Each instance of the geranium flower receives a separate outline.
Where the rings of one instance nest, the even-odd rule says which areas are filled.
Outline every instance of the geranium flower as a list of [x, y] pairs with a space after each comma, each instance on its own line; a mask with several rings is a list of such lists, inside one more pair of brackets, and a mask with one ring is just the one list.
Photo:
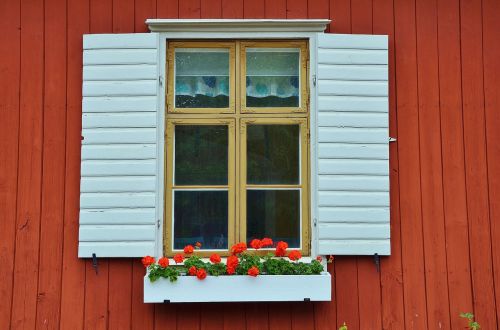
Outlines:
[[288, 248], [288, 244], [286, 242], [282, 241], [281, 241], [277, 243], [275, 254], [276, 257], [284, 257], [286, 254], [286, 249]]
[[165, 268], [169, 266], [169, 259], [165, 257], [163, 257], [158, 260], [158, 264], [163, 268]]
[[176, 254], [173, 258], [176, 263], [182, 263], [184, 259], [184, 256], [181, 254]]
[[259, 275], [259, 270], [256, 266], [252, 266], [251, 269], [250, 267], [247, 273], [250, 277], [251, 276], [255, 277]]
[[253, 249], [257, 249], [256, 250], [261, 248], [262, 247], [262, 243], [261, 240], [257, 239], [253, 239], [250, 243], [250, 245]]
[[194, 249], [192, 245], [188, 245], [184, 247], [184, 253], [188, 254], [192, 254], [194, 251]]
[[298, 260], [302, 257], [300, 252], [298, 250], [294, 250], [289, 253], [288, 258], [293, 261], [297, 261]]
[[143, 257], [141, 261], [145, 268], [146, 267], [147, 267], [154, 263], [155, 263], [155, 258], [154, 258], [150, 256], [146, 256], [144, 257]]
[[243, 252], [247, 250], [247, 246], [246, 243], [242, 242], [236, 244], [231, 247], [231, 252], [233, 255], [242, 253]]
[[238, 258], [235, 256], [229, 256], [227, 259], [227, 267], [233, 268], [236, 269], [237, 265], [238, 267], [239, 262]]
[[235, 267], [233, 267], [227, 266], [227, 267], [226, 271], [228, 275], [233, 275], [235, 272]]
[[316, 259], [317, 261], [321, 263], [323, 259], [322, 258], [321, 256], [317, 256]]
[[195, 244], [195, 248], [198, 249], [200, 249], [202, 245], [200, 242], [196, 242]]
[[197, 270], [195, 266], [191, 266], [188, 271], [188, 274], [192, 276], [195, 276], [197, 274]]
[[205, 279], [207, 275], [206, 270], [201, 268], [202, 269], [198, 269], [196, 273], [197, 278], [201, 280]]
[[269, 238], [263, 238], [261, 241], [261, 247], [265, 247], [272, 246], [273, 244], [273, 240]]
[[210, 256], [210, 261], [215, 264], [217, 264], [221, 262], [221, 257], [217, 254], [215, 253]]

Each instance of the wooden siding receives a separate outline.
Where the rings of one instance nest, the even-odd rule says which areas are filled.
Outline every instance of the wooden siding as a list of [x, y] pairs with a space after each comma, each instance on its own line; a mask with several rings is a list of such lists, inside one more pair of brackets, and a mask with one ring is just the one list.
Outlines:
[[[458, 316], [460, 311], [473, 311], [484, 329], [497, 329], [500, 310], [500, 100], [500, 19], [500, 2], [496, 0], [185, 0], [60, 0], [28, 1], [6, 0], [0, 2], [0, 192], [0, 329], [61, 328], [166, 329], [332, 329], [345, 321], [354, 329], [463, 329], [464, 323]], [[149, 17], [174, 18], [332, 18], [329, 32], [389, 34], [390, 135], [399, 139], [390, 146], [392, 256], [382, 259], [380, 273], [376, 272], [371, 257], [339, 257], [329, 269], [335, 277], [332, 284], [334, 301], [330, 303], [287, 303], [148, 305], [142, 303], [143, 268], [138, 259], [101, 259], [97, 275], [90, 260], [77, 259], [81, 129], [82, 33], [145, 32], [144, 20]]]

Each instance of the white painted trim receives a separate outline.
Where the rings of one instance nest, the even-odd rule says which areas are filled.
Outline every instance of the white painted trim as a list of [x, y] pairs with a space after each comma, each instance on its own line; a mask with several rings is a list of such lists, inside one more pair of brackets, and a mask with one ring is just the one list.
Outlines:
[[328, 19], [146, 19], [146, 23], [152, 32], [219, 32], [223, 33], [232, 32], [289, 32], [293, 31], [298, 32], [323, 32], [331, 21]]
[[263, 275], [255, 277], [244, 275], [222, 276], [208, 276], [202, 281], [193, 276], [179, 276], [176, 282], [171, 282], [167, 279], [161, 278], [152, 283], [147, 275], [144, 278], [144, 303], [161, 303], [168, 301], [173, 303], [180, 302], [216, 302], [271, 301], [304, 301], [308, 299], [312, 301], [331, 301], [331, 276], [328, 272], [324, 272], [319, 275]]

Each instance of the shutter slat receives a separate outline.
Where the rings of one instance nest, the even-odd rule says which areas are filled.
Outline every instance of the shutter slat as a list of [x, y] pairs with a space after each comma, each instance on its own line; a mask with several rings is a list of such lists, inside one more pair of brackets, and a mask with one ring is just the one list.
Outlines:
[[388, 63], [387, 36], [319, 34], [318, 39], [317, 103], [318, 107], [317, 126], [317, 182], [316, 193], [317, 215], [317, 240], [316, 244], [319, 254], [356, 255], [390, 255], [390, 223], [388, 121]]
[[154, 33], [140, 34], [84, 35], [82, 102], [82, 143], [80, 201], [79, 257], [92, 257], [93, 253], [98, 257], [137, 257], [155, 254], [158, 212], [157, 208], [158, 188], [157, 158], [159, 153], [157, 140], [158, 74], [158, 35]]

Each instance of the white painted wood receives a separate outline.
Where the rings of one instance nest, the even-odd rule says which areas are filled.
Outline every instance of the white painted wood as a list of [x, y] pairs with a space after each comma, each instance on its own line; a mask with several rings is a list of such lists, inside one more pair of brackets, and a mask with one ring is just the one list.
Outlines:
[[331, 21], [327, 19], [147, 19], [146, 23], [151, 31], [156, 32], [186, 32], [191, 34], [193, 39], [197, 33], [204, 32], [217, 32], [221, 33], [236, 32], [240, 33], [245, 32], [250, 32], [255, 35], [258, 32], [323, 32], [327, 26]]
[[156, 159], [156, 144], [152, 143], [150, 144], [126, 144], [104, 145], [83, 145], [81, 154], [82, 160], [117, 160], [121, 159], [125, 160], [136, 159], [134, 160], [151, 159]]
[[80, 211], [80, 225], [136, 225], [155, 224], [155, 208], [114, 208], [110, 209], [85, 209]]
[[78, 258], [85, 258], [92, 257], [93, 252], [98, 257], [134, 257], [139, 258], [148, 255], [154, 255], [155, 249], [155, 241], [146, 241], [142, 242], [136, 241], [128, 241], [120, 242], [114, 241], [116, 242], [80, 242], [78, 250]]
[[181, 302], [227, 302], [272, 301], [303, 301], [307, 299], [313, 301], [331, 301], [331, 276], [327, 271], [319, 275], [264, 275], [253, 277], [244, 275], [222, 276], [207, 276], [203, 281], [191, 276], [180, 276], [175, 283], [162, 278], [152, 283], [146, 274], [144, 278], [144, 303], [162, 303], [166, 300], [172, 303]]
[[362, 238], [367, 240], [390, 239], [390, 225], [387, 223], [320, 223], [320, 234], [319, 239], [330, 240], [355, 240], [359, 238], [359, 231], [368, 233]]
[[332, 143], [327, 142], [323, 143], [318, 143], [318, 157], [325, 159], [331, 158], [336, 159], [388, 159], [389, 155], [389, 152], [385, 144], [364, 144], [342, 143]]
[[315, 146], [317, 151], [317, 187], [314, 193], [317, 198], [312, 208], [317, 208], [317, 240], [315, 244], [319, 254], [355, 255], [390, 254], [390, 222], [388, 124], [388, 65], [387, 36], [318, 34], [317, 61], [317, 134]]
[[99, 257], [139, 257], [147, 254], [154, 255], [156, 248], [158, 177], [157, 157], [158, 153], [157, 133], [158, 85], [158, 35], [153, 33], [143, 34], [84, 35], [82, 102], [82, 145], [79, 248], [79, 257], [91, 257], [94, 252]]
[[147, 225], [80, 225], [79, 232], [80, 242], [88, 241], [93, 242], [97, 240], [101, 242], [126, 241], [154, 241], [155, 235], [154, 224]]

